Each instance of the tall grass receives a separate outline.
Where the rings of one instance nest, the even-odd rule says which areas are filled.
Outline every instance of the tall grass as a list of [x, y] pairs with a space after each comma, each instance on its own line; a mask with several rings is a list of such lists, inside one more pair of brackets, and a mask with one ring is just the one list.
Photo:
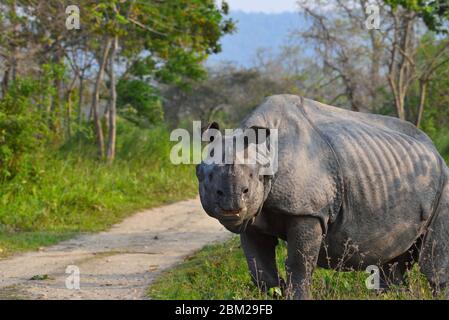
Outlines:
[[117, 159], [113, 164], [109, 165], [95, 159], [95, 147], [84, 138], [80, 140], [76, 137], [59, 150], [33, 156], [35, 171], [33, 175], [15, 177], [12, 181], [0, 185], [0, 254], [25, 249], [30, 249], [49, 244], [77, 233], [103, 230], [136, 210], [151, 207], [197, 195], [193, 166], [173, 166], [168, 159], [171, 146], [168, 130], [163, 127], [157, 127], [150, 130], [137, 128], [121, 120], [118, 128]]

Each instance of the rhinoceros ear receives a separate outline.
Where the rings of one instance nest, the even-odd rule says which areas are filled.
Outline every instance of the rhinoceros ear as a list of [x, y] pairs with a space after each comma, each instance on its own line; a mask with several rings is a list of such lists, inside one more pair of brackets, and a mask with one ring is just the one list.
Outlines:
[[271, 133], [269, 128], [262, 127], [258, 126], [254, 126], [250, 128], [255, 131], [255, 133], [257, 148], [256, 161], [264, 167], [269, 168], [271, 164], [271, 157], [270, 153], [272, 148], [270, 142], [270, 135]]
[[[219, 130], [219, 126], [217, 122], [212, 122], [207, 125], [203, 127], [202, 127], [201, 131], [201, 135], [203, 138], [203, 134], [209, 130], [212, 129]], [[210, 142], [213, 142], [215, 137], [213, 134], [212, 135], [208, 135], [208, 138]]]
[[211, 129], [220, 130], [219, 128], [219, 124], [217, 122], [213, 122], [201, 128], [201, 134], [202, 134], [208, 130]]
[[255, 131], [256, 140], [256, 144], [261, 144], [265, 142], [269, 138], [270, 134], [270, 129], [268, 128], [257, 126], [253, 126], [249, 129], [251, 129]]

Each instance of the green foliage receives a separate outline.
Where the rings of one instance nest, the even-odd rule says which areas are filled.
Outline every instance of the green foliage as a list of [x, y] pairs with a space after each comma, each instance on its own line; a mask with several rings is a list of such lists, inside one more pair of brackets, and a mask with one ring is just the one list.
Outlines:
[[433, 137], [432, 137], [440, 153], [446, 161], [447, 164], [449, 164], [449, 129], [445, 128], [445, 129], [440, 131]]
[[120, 54], [132, 61], [130, 68], [130, 73], [141, 78], [148, 77], [165, 82], [180, 84], [189, 79], [198, 79], [205, 76], [205, 71], [202, 64], [209, 54], [221, 52], [219, 40], [223, 35], [233, 32], [234, 28], [233, 21], [225, 17], [228, 13], [228, 5], [224, 2], [222, 7], [218, 7], [214, 0], [170, 0], [157, 2], [145, 1], [132, 1], [126, 2], [115, 0], [113, 1], [100, 1], [100, 3], [88, 1], [83, 6], [87, 14], [81, 15], [83, 20], [82, 24], [89, 26], [91, 33], [106, 36], [118, 36], [121, 48]]
[[424, 0], [385, 0], [385, 2], [395, 8], [400, 5], [405, 8], [416, 12], [420, 15], [424, 22], [430, 30], [442, 33], [447, 34], [449, 31], [447, 23], [449, 20], [449, 0], [430, 0], [432, 1]]
[[130, 121], [140, 126], [148, 126], [160, 123], [163, 121], [163, 113], [161, 101], [157, 91], [154, 87], [141, 80], [134, 80], [120, 79], [117, 85], [117, 107], [120, 115]]
[[33, 170], [31, 156], [37, 152], [43, 145], [46, 140], [47, 130], [42, 110], [35, 108], [36, 101], [40, 101], [38, 93], [40, 93], [42, 89], [38, 82], [30, 79], [20, 79], [13, 83], [5, 96], [0, 101], [0, 182], [14, 177], [20, 170], [29, 173]]

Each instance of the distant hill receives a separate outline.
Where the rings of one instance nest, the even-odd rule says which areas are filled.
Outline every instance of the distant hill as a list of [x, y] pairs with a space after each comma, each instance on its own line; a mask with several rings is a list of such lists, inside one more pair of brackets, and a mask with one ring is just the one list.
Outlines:
[[213, 64], [230, 61], [235, 63], [240, 66], [249, 67], [253, 64], [255, 55], [258, 48], [271, 48], [274, 54], [284, 44], [288, 42], [292, 31], [303, 28], [307, 25], [304, 16], [296, 12], [289, 12], [273, 14], [261, 13], [250, 13], [238, 11], [230, 12], [230, 16], [236, 21], [237, 29], [236, 33], [223, 37], [221, 41], [223, 50], [220, 54], [211, 56], [208, 61], [208, 64]]

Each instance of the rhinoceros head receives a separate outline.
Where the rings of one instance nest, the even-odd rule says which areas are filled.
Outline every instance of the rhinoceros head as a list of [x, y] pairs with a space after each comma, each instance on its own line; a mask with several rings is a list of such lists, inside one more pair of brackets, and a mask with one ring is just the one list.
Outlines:
[[[202, 205], [207, 214], [216, 219], [231, 232], [238, 233], [243, 232], [252, 221], [262, 206], [265, 199], [266, 191], [266, 181], [265, 176], [261, 174], [261, 169], [267, 166], [257, 161], [253, 163], [240, 163], [237, 161], [231, 163], [216, 161], [204, 161], [196, 167], [196, 173], [199, 183], [199, 192]], [[224, 147], [226, 141], [234, 138], [227, 136], [221, 137], [223, 147], [222, 155], [214, 158], [224, 160], [226, 153], [233, 152], [232, 158], [235, 160], [237, 151], [235, 147], [230, 151]], [[261, 143], [258, 136], [256, 131], [256, 145]], [[251, 147], [248, 142], [244, 148], [243, 152]], [[211, 128], [218, 130], [218, 126], [215, 122]], [[264, 140], [269, 134], [268, 128], [263, 138]]]

